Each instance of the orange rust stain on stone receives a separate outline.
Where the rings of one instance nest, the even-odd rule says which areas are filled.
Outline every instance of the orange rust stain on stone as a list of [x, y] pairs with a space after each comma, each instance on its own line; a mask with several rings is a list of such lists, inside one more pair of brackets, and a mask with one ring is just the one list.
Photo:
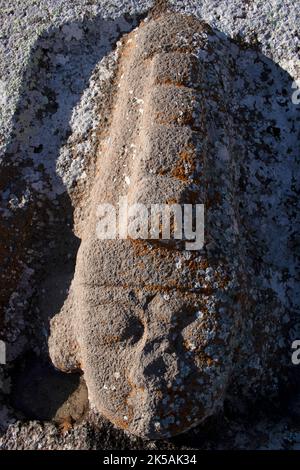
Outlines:
[[120, 342], [121, 339], [120, 336], [116, 335], [107, 335], [103, 337], [103, 344], [108, 345], [108, 346]]
[[154, 83], [157, 85], [162, 85], [175, 87], [180, 88], [186, 88], [186, 86], [182, 83], [173, 81], [170, 79], [166, 78], [162, 79], [158, 77], [157, 77]]

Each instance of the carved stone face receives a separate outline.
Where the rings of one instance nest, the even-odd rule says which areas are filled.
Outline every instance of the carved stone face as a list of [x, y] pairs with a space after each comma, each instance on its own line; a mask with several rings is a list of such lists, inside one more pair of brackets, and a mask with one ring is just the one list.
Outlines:
[[[235, 264], [231, 257], [235, 247], [235, 236], [232, 227], [236, 227], [231, 178], [221, 179], [225, 169], [231, 175], [232, 156], [230, 152], [220, 168], [212, 159], [213, 140], [216, 136], [205, 95], [205, 72], [197, 55], [199, 47], [209, 50], [212, 33], [208, 27], [194, 19], [171, 13], [145, 23], [125, 39], [119, 66], [119, 81], [110, 126], [109, 140], [102, 143], [101, 166], [90, 197], [91, 205], [86, 222], [82, 220], [82, 241], [78, 254], [75, 274], [69, 297], [60, 313], [52, 321], [49, 347], [52, 361], [65, 371], [80, 367], [84, 372], [90, 399], [97, 409], [118, 426], [145, 437], [157, 438], [170, 436], [189, 429], [211, 414], [221, 405], [231, 372], [241, 316], [242, 300], [236, 297], [233, 309], [232, 301], [244, 280], [239, 274], [240, 256], [235, 252]], [[100, 203], [118, 204], [118, 199], [125, 194], [131, 203], [202, 203], [206, 205], [206, 244], [203, 250], [190, 252], [170, 243], [154, 243], [143, 240], [100, 240], [96, 238], [97, 208]], [[214, 98], [218, 100], [218, 119], [222, 123], [222, 88], [211, 68], [208, 82], [215, 83]], [[68, 348], [62, 347], [68, 338]]]
[[[83, 263], [78, 260], [78, 268], [81, 274], [76, 279], [72, 289], [76, 294], [75, 321], [81, 363], [89, 389], [90, 399], [103, 414], [116, 424], [136, 434], [154, 438], [172, 435], [186, 430], [212, 413], [222, 400], [231, 367], [231, 356], [235, 335], [238, 313], [228, 310], [228, 279], [221, 268], [214, 270], [194, 254], [187, 260], [182, 252], [161, 248], [151, 249], [145, 244], [142, 252], [129, 242], [119, 242], [120, 253], [115, 252], [116, 242], [101, 243], [101, 247], [82, 245], [79, 255]], [[119, 271], [119, 287], [114, 287], [97, 284], [100, 268], [106, 279], [111, 279]], [[96, 272], [91, 280], [90, 263], [93, 257], [103, 260], [106, 253], [110, 261], [94, 267]], [[189, 290], [188, 285], [195, 285], [195, 278], [207, 287], [197, 287]], [[152, 263], [152, 269], [143, 270], [138, 266]], [[129, 268], [130, 261], [140, 271], [133, 273]], [[150, 273], [154, 285], [144, 283]], [[215, 284], [223, 286], [216, 293]], [[109, 257], [114, 243], [113, 259]], [[182, 275], [188, 268], [190, 275]], [[185, 276], [185, 285], [181, 281]]]
[[[76, 345], [73, 356], [75, 361], [72, 368], [77, 364], [84, 372], [91, 402], [109, 419], [117, 425], [139, 435], [154, 438], [165, 437], [185, 431], [213, 413], [222, 402], [232, 365], [232, 354], [235, 342], [239, 312], [230, 310], [229, 301], [232, 285], [229, 281], [229, 274], [220, 266], [212, 268], [196, 253], [187, 255], [182, 252], [162, 247], [151, 248], [146, 242], [142, 248], [129, 241], [98, 241], [91, 244], [82, 242], [78, 256], [76, 275], [71, 288], [71, 294], [62, 311], [53, 321], [52, 329], [70, 337], [72, 323]], [[55, 333], [50, 342], [50, 349], [54, 363], [61, 367], [61, 355]], [[143, 271], [139, 266], [148, 264], [152, 267]], [[154, 284], [144, 283], [150, 274]], [[118, 272], [119, 276], [118, 288], [116, 277]], [[131, 262], [135, 268], [130, 270]], [[108, 279], [107, 285], [102, 279]]]

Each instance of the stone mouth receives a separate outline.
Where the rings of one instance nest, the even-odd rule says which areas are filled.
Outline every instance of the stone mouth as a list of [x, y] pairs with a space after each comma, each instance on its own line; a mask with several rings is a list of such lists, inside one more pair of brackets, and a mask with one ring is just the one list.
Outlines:
[[180, 410], [175, 407], [167, 407], [160, 403], [160, 405], [155, 408], [151, 402], [141, 407], [136, 396], [136, 401], [135, 408], [132, 409], [132, 416], [128, 425], [127, 429], [134, 434], [142, 436], [151, 439], [163, 439], [183, 433], [195, 426], [208, 417], [210, 413], [203, 413], [203, 410], [200, 405], [197, 413], [192, 414], [188, 398]]

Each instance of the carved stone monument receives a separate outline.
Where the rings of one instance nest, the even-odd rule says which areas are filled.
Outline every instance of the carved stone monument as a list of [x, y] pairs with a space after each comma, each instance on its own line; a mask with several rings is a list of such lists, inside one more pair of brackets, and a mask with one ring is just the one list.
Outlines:
[[[234, 143], [235, 128], [230, 110], [232, 97], [230, 69], [226, 56], [219, 58], [219, 62], [207, 60], [219, 46], [220, 40], [210, 27], [194, 18], [171, 12], [146, 20], [122, 40], [116, 87], [107, 135], [101, 142], [96, 172], [87, 204], [83, 204], [76, 221], [78, 235], [81, 240], [74, 277], [68, 297], [61, 311], [52, 319], [49, 346], [51, 358], [56, 367], [65, 371], [83, 370], [90, 401], [99, 411], [116, 425], [142, 437], [161, 438], [184, 432], [214, 413], [222, 404], [232, 381], [251, 381], [243, 351], [244, 338], [253, 343], [253, 333], [244, 326], [255, 303], [252, 293], [253, 273], [249, 274], [244, 246], [241, 240], [240, 218], [236, 193], [238, 185], [237, 152]], [[152, 204], [205, 204], [205, 245], [199, 250], [187, 250], [183, 242], [134, 238], [104, 240], [98, 238], [99, 204], [110, 204], [117, 208], [120, 200], [125, 195], [129, 204], [141, 203], [148, 207]], [[259, 344], [254, 348], [259, 353]]]

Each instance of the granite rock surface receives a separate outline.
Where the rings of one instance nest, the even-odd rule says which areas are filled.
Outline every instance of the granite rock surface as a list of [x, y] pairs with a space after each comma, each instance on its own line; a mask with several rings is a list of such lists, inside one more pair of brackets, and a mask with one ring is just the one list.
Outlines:
[[[71, 440], [54, 437], [51, 445], [45, 436], [52, 425], [12, 424], [15, 420], [40, 419], [27, 411], [35, 407], [31, 402], [25, 407], [11, 397], [11, 390], [18, 391], [20, 368], [26, 370], [27, 362], [48, 361], [49, 319], [70, 304], [79, 270], [75, 263], [79, 243], [72, 230], [84, 241], [85, 210], [93, 207], [90, 198], [97, 175], [105, 166], [99, 147], [106, 139], [98, 131], [106, 127], [111, 115], [112, 98], [119, 95], [114, 90], [125, 41], [122, 36], [137, 27], [152, 4], [148, 2], [74, 2], [45, 1], [41, 2], [4, 2], [1, 44], [1, 128], [3, 151], [0, 176], [1, 190], [1, 295], [1, 337], [7, 345], [7, 365], [1, 366], [1, 429], [9, 429], [1, 442], [5, 448], [13, 447], [14, 435], [19, 446], [35, 446], [29, 435], [37, 435], [41, 446], [76, 446], [77, 433], [86, 432], [85, 423], [74, 427]], [[209, 24], [210, 33], [199, 42], [197, 62], [207, 69], [208, 75], [201, 74], [206, 116], [204, 124], [215, 131], [214, 148], [206, 153], [205, 173], [213, 192], [206, 197], [217, 196], [217, 202], [209, 212], [212, 240], [222, 244], [225, 259], [232, 268], [229, 278], [241, 273], [232, 288], [247, 294], [234, 303], [239, 311], [243, 302], [248, 306], [235, 316], [229, 314], [236, 323], [231, 331], [225, 372], [222, 346], [218, 349], [211, 338], [201, 338], [199, 345], [208, 345], [205, 357], [221, 359], [217, 374], [207, 375], [209, 393], [216, 387], [226, 392], [226, 402], [240, 410], [240, 398], [277, 397], [281, 386], [297, 373], [291, 366], [291, 342], [299, 337], [299, 291], [296, 279], [297, 257], [297, 185], [299, 146], [299, 108], [295, 83], [299, 76], [299, 17], [293, 2], [187, 2], [173, 1], [172, 7]], [[276, 438], [266, 431], [272, 441], [268, 445], [278, 447], [297, 442], [297, 426], [290, 428], [278, 422]], [[213, 299], [209, 305], [211, 322], [204, 316], [204, 330], [216, 335], [228, 335], [229, 323], [222, 333], [218, 310]], [[163, 50], [156, 54], [154, 67], [164, 77], [178, 60], [168, 50], [164, 62], [158, 59]], [[149, 122], [143, 127], [149, 151], [159, 154], [161, 137], [158, 128], [148, 136]], [[199, 301], [197, 291], [203, 281], [208, 285], [219, 282], [205, 265], [192, 293]], [[170, 130], [163, 133], [170, 143], [170, 156], [183, 137], [185, 124], [182, 120], [179, 136], [167, 137]], [[245, 446], [263, 447], [264, 437], [259, 443], [245, 427]], [[183, 186], [191, 168], [185, 165], [174, 172]], [[149, 109], [140, 114], [150, 121], [155, 115], [155, 92]], [[232, 441], [228, 436], [213, 445], [242, 447], [244, 443]], [[145, 157], [137, 174], [147, 173], [153, 162]], [[198, 94], [189, 81], [195, 79], [194, 71], [191, 78], [187, 75], [184, 87]], [[140, 194], [146, 198], [150, 180], [142, 183]], [[268, 428], [267, 416], [258, 427], [263, 435]], [[230, 428], [236, 434], [244, 425], [232, 421]], [[179, 270], [193, 266], [193, 260], [184, 259]], [[200, 417], [211, 413], [213, 407], [206, 403], [204, 414], [196, 413]], [[174, 303], [172, 296], [167, 300], [162, 295], [161, 304]], [[232, 232], [222, 230], [224, 223], [236, 229]], [[209, 76], [215, 87], [204, 89]], [[87, 273], [98, 273], [92, 261]], [[173, 160], [164, 160], [163, 165], [172, 169]], [[147, 47], [158, 47], [156, 37]], [[214, 400], [217, 409], [224, 397]], [[163, 87], [167, 83], [157, 83], [150, 88]], [[191, 288], [183, 274], [179, 279]], [[166, 78], [172, 83], [177, 78], [171, 75]], [[137, 253], [148, 261], [148, 253]], [[142, 103], [135, 103], [136, 108], [142, 109]], [[89, 245], [83, 241], [81, 251]], [[68, 332], [73, 328], [70, 321]]]

